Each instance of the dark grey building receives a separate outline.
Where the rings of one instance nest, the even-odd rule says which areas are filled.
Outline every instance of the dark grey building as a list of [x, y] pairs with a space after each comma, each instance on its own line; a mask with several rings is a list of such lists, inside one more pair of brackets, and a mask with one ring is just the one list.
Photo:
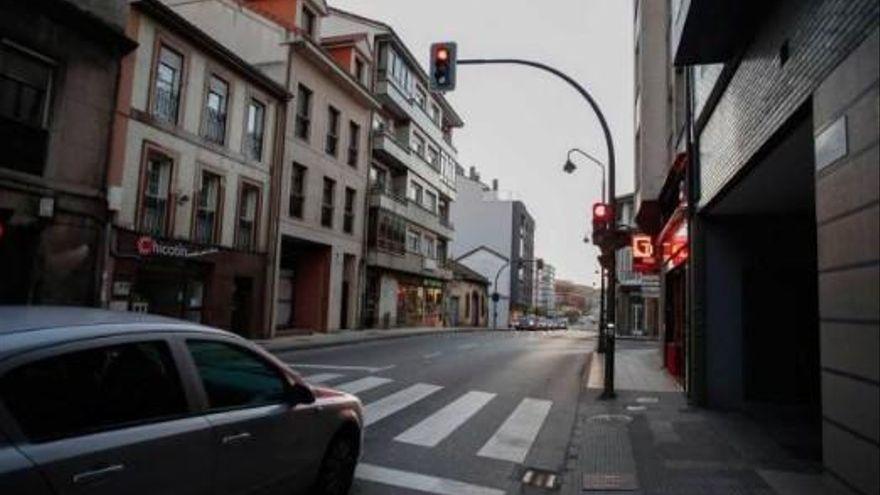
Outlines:
[[690, 269], [687, 389], [692, 401], [713, 407], [746, 410], [763, 419], [780, 442], [809, 458], [822, 461], [828, 482], [844, 493], [872, 494], [880, 492], [880, 285], [880, 178], [878, 174], [879, 4], [876, 0], [783, 0], [772, 2], [743, 2], [739, 0], [678, 0], [671, 3], [671, 53], [675, 66], [686, 69], [692, 94], [692, 137], [684, 153], [690, 186]]
[[108, 218], [104, 185], [120, 58], [137, 45], [124, 35], [128, 2], [109, 0], [36, 0], [22, 1], [0, 0], [0, 141], [5, 145], [0, 164], [0, 304], [29, 303], [94, 305], [99, 301], [100, 269], [105, 253], [105, 235]]
[[511, 280], [510, 292], [513, 311], [518, 312], [528, 311], [535, 303], [535, 286], [534, 245], [535, 223], [522, 201], [512, 201], [511, 206], [512, 210], [511, 245], [511, 266], [515, 267], [513, 276]]

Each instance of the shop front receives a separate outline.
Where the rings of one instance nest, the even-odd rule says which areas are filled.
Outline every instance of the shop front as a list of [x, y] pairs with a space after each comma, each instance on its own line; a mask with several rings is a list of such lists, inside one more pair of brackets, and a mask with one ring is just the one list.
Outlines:
[[434, 279], [399, 276], [398, 281], [397, 310], [398, 326], [407, 327], [443, 327], [443, 282]]
[[265, 336], [263, 298], [266, 272], [266, 258], [264, 254], [238, 251], [223, 247], [199, 245], [185, 241], [153, 237], [122, 229], [115, 229], [112, 245], [112, 271], [109, 284], [109, 309], [157, 314], [191, 321], [228, 330], [250, 338]]
[[664, 362], [668, 372], [681, 382], [685, 376], [685, 361], [687, 314], [688, 225], [684, 206], [679, 206], [666, 224], [658, 237], [659, 249], [662, 255], [661, 270], [664, 304]]

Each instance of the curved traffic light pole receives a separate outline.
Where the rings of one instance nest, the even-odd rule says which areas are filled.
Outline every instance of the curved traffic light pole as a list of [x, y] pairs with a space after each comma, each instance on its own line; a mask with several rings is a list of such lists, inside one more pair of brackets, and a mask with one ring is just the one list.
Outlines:
[[[608, 158], [608, 179], [607, 183], [609, 202], [613, 214], [616, 218], [615, 177], [615, 155], [613, 142], [610, 130], [604, 115], [596, 102], [586, 89], [565, 73], [547, 65], [537, 62], [519, 59], [459, 59], [455, 65], [518, 65], [531, 67], [548, 72], [562, 79], [578, 92], [587, 102], [597, 117], [602, 128], [607, 148]], [[601, 398], [608, 399], [614, 398], [614, 332], [604, 336], [600, 327], [600, 339], [606, 340], [605, 351], [605, 376], [603, 392]], [[606, 318], [608, 323], [614, 324], [616, 317], [615, 313], [616, 307], [616, 260], [613, 252], [609, 264], [608, 297], [606, 297]], [[616, 220], [612, 220], [612, 228], [616, 229]]]

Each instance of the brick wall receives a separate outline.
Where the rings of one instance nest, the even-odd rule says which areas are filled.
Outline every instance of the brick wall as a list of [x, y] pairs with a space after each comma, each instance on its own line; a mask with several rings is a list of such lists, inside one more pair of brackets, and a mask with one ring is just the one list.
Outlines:
[[[769, 12], [757, 34], [747, 49], [700, 135], [700, 207], [710, 203], [762, 146], [812, 93], [823, 79], [877, 26], [880, 4], [875, 0], [781, 0], [777, 7]], [[779, 55], [780, 48], [787, 39], [789, 46], [789, 59], [781, 66]]]

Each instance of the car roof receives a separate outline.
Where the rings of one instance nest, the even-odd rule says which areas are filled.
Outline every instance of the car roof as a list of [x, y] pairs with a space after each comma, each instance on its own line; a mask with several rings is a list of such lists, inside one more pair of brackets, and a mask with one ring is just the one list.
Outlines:
[[12, 354], [34, 348], [91, 338], [131, 334], [146, 331], [188, 331], [208, 333], [218, 335], [234, 335], [228, 332], [189, 322], [157, 315], [119, 311], [112, 311], [95, 308], [56, 306], [0, 306], [0, 360]]

